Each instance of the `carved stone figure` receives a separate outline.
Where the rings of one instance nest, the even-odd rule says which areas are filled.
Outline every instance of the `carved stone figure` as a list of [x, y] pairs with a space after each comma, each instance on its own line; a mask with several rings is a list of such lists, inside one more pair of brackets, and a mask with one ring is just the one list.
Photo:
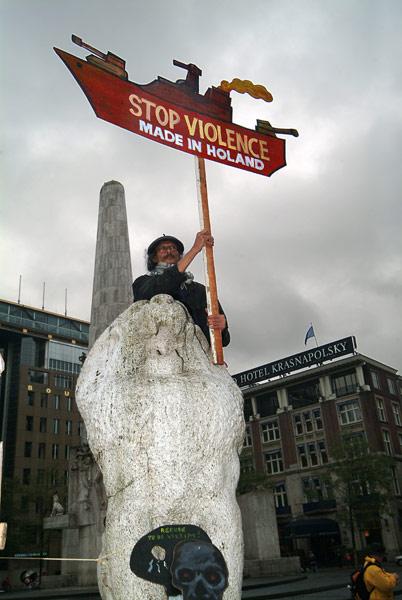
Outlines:
[[59, 500], [59, 497], [57, 492], [53, 494], [53, 504], [51, 513], [50, 517], [55, 517], [60, 516], [64, 514], [64, 509]]
[[193, 324], [184, 306], [167, 295], [157, 295], [152, 300], [136, 302], [117, 318], [96, 341], [83, 366], [77, 388], [77, 404], [86, 424], [89, 446], [102, 472], [107, 498], [106, 521], [102, 553], [106, 557], [99, 567], [99, 584], [103, 600], [125, 600], [130, 598], [166, 599], [163, 586], [140, 579], [131, 572], [129, 563], [132, 550], [137, 541], [148, 532], [167, 523], [178, 524], [192, 524], [202, 528], [221, 552], [228, 567], [229, 585], [225, 593], [225, 600], [239, 600], [241, 593], [242, 567], [242, 536], [240, 514], [235, 495], [239, 471], [238, 455], [242, 445], [244, 430], [242, 395], [225, 368], [211, 364], [209, 345], [199, 328]]

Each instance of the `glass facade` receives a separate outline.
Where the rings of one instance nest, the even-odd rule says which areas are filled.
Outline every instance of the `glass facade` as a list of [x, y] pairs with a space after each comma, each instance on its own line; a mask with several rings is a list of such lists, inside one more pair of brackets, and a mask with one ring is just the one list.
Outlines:
[[276, 391], [272, 392], [269, 392], [262, 394], [257, 395], [256, 398], [257, 412], [260, 416], [260, 418], [268, 417], [276, 414], [279, 404], [277, 395]]
[[304, 406], [316, 403], [319, 401], [320, 396], [319, 383], [318, 379], [315, 380], [304, 382], [303, 383], [288, 387], [287, 391], [288, 393], [288, 403], [295, 409]]
[[332, 377], [332, 388], [337, 397], [345, 396], [346, 395], [356, 393], [357, 389], [357, 380], [355, 370], [352, 370], [345, 373], [337, 375]]
[[79, 359], [80, 356], [87, 351], [86, 348], [72, 344], [68, 344], [56, 341], [49, 341], [47, 347], [47, 354], [46, 359], [47, 367], [52, 370], [64, 371], [70, 373], [79, 374], [81, 367], [81, 363]]
[[52, 334], [83, 342], [88, 343], [89, 324], [57, 315], [51, 314], [44, 311], [23, 306], [11, 304], [6, 302], [0, 302], [0, 321], [9, 324], [47, 334]]

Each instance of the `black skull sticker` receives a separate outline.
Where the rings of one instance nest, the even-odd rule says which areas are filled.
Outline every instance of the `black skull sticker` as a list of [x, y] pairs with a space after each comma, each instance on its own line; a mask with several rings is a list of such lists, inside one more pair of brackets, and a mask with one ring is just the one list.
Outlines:
[[180, 542], [175, 546], [173, 559], [171, 567], [172, 579], [173, 585], [182, 591], [184, 600], [221, 600], [224, 591], [228, 585], [228, 572], [226, 564], [222, 554], [212, 543], [199, 540], [190, 542]]

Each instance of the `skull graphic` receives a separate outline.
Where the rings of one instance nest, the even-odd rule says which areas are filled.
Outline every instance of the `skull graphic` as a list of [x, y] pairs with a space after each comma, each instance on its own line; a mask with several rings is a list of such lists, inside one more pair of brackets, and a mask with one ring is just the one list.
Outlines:
[[228, 572], [226, 564], [222, 554], [213, 544], [199, 540], [194, 541], [178, 543], [175, 547], [173, 559], [171, 567], [173, 585], [182, 591], [184, 600], [221, 600], [224, 591], [228, 585]]

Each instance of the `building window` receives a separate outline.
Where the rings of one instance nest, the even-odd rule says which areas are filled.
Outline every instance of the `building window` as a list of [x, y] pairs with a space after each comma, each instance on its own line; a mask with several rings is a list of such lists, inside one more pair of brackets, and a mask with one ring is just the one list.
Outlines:
[[339, 397], [354, 393], [356, 393], [357, 389], [357, 383], [356, 374], [354, 370], [346, 373], [341, 374], [331, 377], [332, 385], [332, 389], [336, 396]]
[[45, 459], [46, 455], [46, 444], [42, 442], [38, 444], [38, 458], [43, 459]]
[[324, 441], [319, 441], [318, 444], [318, 449], [320, 457], [321, 463], [322, 464], [324, 464], [328, 463], [328, 456], [325, 443]]
[[66, 420], [66, 426], [65, 431], [66, 435], [72, 435], [72, 421], [70, 420]]
[[48, 384], [48, 373], [39, 371], [30, 370], [29, 372], [28, 370], [28, 377], [29, 383], [36, 383], [46, 385]]
[[400, 433], [399, 432], [398, 436], [400, 448], [400, 452], [402, 455], [402, 434]]
[[44, 498], [42, 497], [37, 497], [35, 501], [35, 510], [36, 514], [40, 515], [44, 514]]
[[392, 405], [392, 407], [394, 418], [396, 425], [401, 426], [402, 426], [401, 413], [399, 404], [395, 402], [393, 402]]
[[387, 378], [387, 384], [389, 393], [393, 395], [396, 395], [396, 388], [394, 380]]
[[53, 434], [59, 434], [60, 426], [60, 419], [56, 418], [57, 419], [53, 419]]
[[67, 461], [70, 457], [70, 446], [66, 445], [65, 448], [64, 456]]
[[296, 435], [301, 435], [305, 433], [310, 433], [314, 431], [322, 430], [321, 410], [322, 409], [318, 408], [310, 411], [304, 411], [294, 416], [294, 427]]
[[31, 481], [31, 469], [29, 468], [24, 468], [22, 474], [22, 483], [25, 485], [29, 485]]
[[305, 444], [301, 444], [297, 446], [299, 461], [301, 468], [313, 467], [322, 464], [326, 464], [328, 461], [328, 459], [325, 442], [323, 440], [318, 442], [312, 442]]
[[27, 512], [29, 509], [29, 497], [27, 496], [21, 496], [20, 505], [21, 511], [23, 512]]
[[270, 442], [275, 441], [280, 439], [280, 433], [277, 419], [267, 423], [261, 424], [261, 427], [263, 442]]
[[321, 414], [321, 410], [318, 408], [319, 409], [315, 409], [312, 411], [314, 426], [315, 430], [318, 431], [323, 429]]
[[61, 388], [64, 389], [72, 389], [73, 387], [73, 382], [71, 377], [62, 375], [55, 375], [55, 380], [54, 378], [55, 383], [55, 387]]
[[316, 502], [322, 500], [324, 495], [323, 492], [321, 482], [319, 478], [308, 477], [302, 479], [302, 483], [304, 498], [304, 502]]
[[33, 420], [33, 416], [26, 416], [26, 428], [25, 426], [26, 431], [33, 431], [33, 426], [34, 422]]
[[244, 400], [244, 415], [246, 422], [249, 421], [250, 417], [254, 415], [253, 414], [252, 402], [251, 398], [248, 398]]
[[65, 398], [66, 404], [66, 410], [69, 412], [73, 411], [72, 410], [72, 404], [73, 400], [72, 397], [69, 396]]
[[37, 470], [36, 483], [39, 484], [44, 484], [45, 482], [45, 470], [43, 469], [39, 469]]
[[46, 433], [47, 429], [47, 418], [45, 417], [40, 417], [39, 429], [40, 433]]
[[58, 395], [54, 395], [53, 398], [53, 408], [57, 410], [61, 409], [60, 408], [60, 396]]
[[322, 481], [317, 477], [308, 477], [302, 479], [302, 483], [304, 498], [305, 502], [318, 502], [324, 500], [333, 499], [333, 490], [331, 484], [326, 481]]
[[370, 370], [370, 374], [373, 387], [376, 389], [381, 389], [380, 382], [377, 372]]
[[276, 391], [271, 391], [256, 396], [256, 402], [257, 414], [259, 414], [261, 419], [270, 416], [276, 415], [279, 404], [277, 395]]
[[68, 485], [69, 477], [69, 472], [68, 470], [64, 470], [64, 484], [67, 485]]
[[77, 426], [77, 433], [80, 437], [81, 435], [82, 434], [84, 425], [82, 421], [78, 421]]
[[396, 496], [400, 496], [401, 495], [401, 491], [398, 479], [396, 467], [395, 466], [391, 467], [392, 477], [392, 478], [394, 490]]
[[252, 457], [248, 456], [249, 457], [240, 457], [240, 472], [243, 473], [249, 473], [254, 472], [254, 467]]
[[52, 459], [57, 460], [59, 456], [59, 445], [57, 444], [52, 444]]
[[388, 431], [387, 430], [383, 430], [383, 438], [384, 446], [386, 454], [391, 455], [392, 455], [392, 448], [391, 444], [390, 435]]
[[287, 388], [288, 398], [289, 405], [290, 405], [295, 409], [308, 405], [313, 404], [318, 402], [320, 397], [319, 381], [317, 380], [310, 381]]
[[50, 476], [50, 482], [52, 486], [58, 485], [59, 481], [58, 476], [58, 471], [56, 470], [52, 470]]
[[277, 508], [282, 508], [288, 506], [288, 502], [285, 483], [279, 483], [274, 486], [273, 491], [275, 506]]
[[383, 400], [380, 398], [376, 397], [376, 402], [378, 417], [380, 421], [385, 422], [387, 421], [384, 404]]
[[338, 414], [341, 425], [345, 425], [363, 420], [362, 419], [360, 407], [358, 400], [350, 400], [337, 405]]
[[24, 457], [27, 458], [31, 458], [32, 454], [32, 442], [28, 441], [26, 441], [24, 447]]
[[245, 435], [243, 445], [243, 447], [252, 447], [252, 438], [251, 431], [249, 426], [247, 426], [245, 431]]
[[34, 406], [34, 401], [35, 393], [32, 391], [28, 391], [27, 394], [27, 405], [30, 406]]
[[278, 451], [267, 453], [265, 455], [265, 459], [267, 467], [267, 471], [270, 475], [284, 471], [283, 470], [283, 463], [281, 451], [277, 450]]
[[309, 466], [306, 451], [306, 449], [304, 445], [298, 445], [297, 448], [299, 459], [300, 464], [301, 468], [305, 468]]
[[48, 406], [48, 394], [44, 393], [41, 394], [41, 399], [40, 404], [41, 408], [47, 408]]

